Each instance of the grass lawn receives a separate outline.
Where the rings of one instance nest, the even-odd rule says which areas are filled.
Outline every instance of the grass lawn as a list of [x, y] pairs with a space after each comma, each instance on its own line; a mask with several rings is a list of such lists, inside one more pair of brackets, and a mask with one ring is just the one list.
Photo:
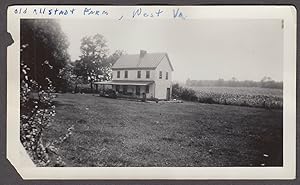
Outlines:
[[47, 128], [44, 138], [45, 142], [54, 140], [66, 133], [68, 128], [74, 125], [74, 132], [68, 139], [58, 146], [60, 155], [67, 166], [154, 166], [169, 167], [180, 166], [184, 167], [191, 166], [262, 166], [282, 166], [282, 110], [268, 110], [260, 108], [205, 104], [188, 102], [180, 103], [148, 103], [106, 98], [85, 94], [59, 94], [55, 101], [57, 114], [51, 126]]

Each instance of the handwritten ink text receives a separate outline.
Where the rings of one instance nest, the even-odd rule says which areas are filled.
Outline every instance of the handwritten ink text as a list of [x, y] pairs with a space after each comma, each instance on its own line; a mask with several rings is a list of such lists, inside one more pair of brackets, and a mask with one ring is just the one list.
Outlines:
[[186, 19], [186, 17], [183, 13], [182, 10], [181, 12], [179, 8], [175, 9], [173, 9], [173, 16], [174, 20], [176, 18]]
[[132, 18], [139, 17], [137, 16], [148, 17], [152, 17], [150, 18], [157, 17], [158, 17], [164, 12], [160, 9], [159, 9], [156, 11], [152, 12], [148, 12], [142, 9], [143, 8], [139, 8], [133, 11], [133, 13]]
[[84, 8], [83, 15], [94, 15], [98, 16], [103, 15], [109, 15], [107, 11], [105, 10], [101, 11], [99, 10], [95, 10], [91, 8]]

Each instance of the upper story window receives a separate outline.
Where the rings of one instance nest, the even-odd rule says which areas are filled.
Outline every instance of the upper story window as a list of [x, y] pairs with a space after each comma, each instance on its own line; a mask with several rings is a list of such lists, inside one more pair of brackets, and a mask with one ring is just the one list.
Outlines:
[[128, 78], [128, 71], [125, 71], [124, 78]]
[[150, 78], [150, 71], [146, 71], [146, 78]]
[[159, 79], [162, 79], [162, 71], [159, 71]]
[[168, 72], [166, 72], [166, 80], [168, 80]]
[[141, 71], [137, 71], [137, 78], [141, 78]]
[[120, 71], [117, 71], [117, 78], [120, 78]]

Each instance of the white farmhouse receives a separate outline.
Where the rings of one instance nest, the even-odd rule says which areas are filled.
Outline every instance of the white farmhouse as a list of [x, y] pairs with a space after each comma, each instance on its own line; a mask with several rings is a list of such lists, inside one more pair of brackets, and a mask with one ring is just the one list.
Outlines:
[[168, 56], [167, 53], [148, 53], [141, 49], [140, 54], [126, 55], [121, 56], [115, 63], [112, 67], [112, 81], [102, 82], [97, 82], [94, 84], [101, 85], [110, 85], [112, 89], [116, 91], [119, 96], [124, 96], [138, 98], [143, 98], [145, 95], [148, 100], [153, 98], [161, 100], [168, 100], [171, 98], [172, 84], [171, 85], [173, 68]]

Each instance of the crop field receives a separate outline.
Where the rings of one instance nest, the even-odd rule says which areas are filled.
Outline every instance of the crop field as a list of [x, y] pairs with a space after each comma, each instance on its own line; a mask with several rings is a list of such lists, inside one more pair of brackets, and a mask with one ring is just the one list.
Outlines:
[[210, 98], [213, 103], [224, 104], [249, 106], [258, 107], [273, 108], [277, 108], [281, 109], [283, 106], [283, 90], [281, 89], [259, 88], [257, 87], [187, 87], [196, 91], [196, 94], [200, 100]]

